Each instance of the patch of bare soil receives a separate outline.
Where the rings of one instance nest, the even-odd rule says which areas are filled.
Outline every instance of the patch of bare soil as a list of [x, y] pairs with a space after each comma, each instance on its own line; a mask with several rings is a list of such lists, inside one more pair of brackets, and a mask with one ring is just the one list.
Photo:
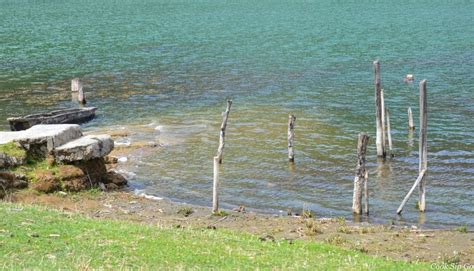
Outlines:
[[474, 233], [465, 229], [449, 230], [421, 230], [413, 227], [409, 228], [404, 228], [388, 225], [372, 225], [364, 223], [354, 223], [346, 222], [343, 218], [323, 219], [310, 218], [308, 214], [301, 216], [280, 216], [264, 215], [252, 212], [246, 212], [244, 207], [230, 211], [226, 210], [219, 216], [212, 216], [210, 208], [176, 203], [165, 200], [153, 200], [124, 191], [114, 192], [87, 192], [64, 194], [42, 194], [26, 190], [21, 190], [7, 198], [13, 202], [42, 205], [57, 209], [73, 212], [77, 212], [95, 218], [125, 220], [156, 226], [173, 227], [186, 227], [216, 229], [226, 229], [246, 232], [258, 235], [262, 241], [272, 241], [278, 239], [294, 240], [299, 239], [325, 242], [338, 246], [363, 252], [368, 254], [409, 261], [417, 261], [440, 262], [451, 264], [474, 264]]

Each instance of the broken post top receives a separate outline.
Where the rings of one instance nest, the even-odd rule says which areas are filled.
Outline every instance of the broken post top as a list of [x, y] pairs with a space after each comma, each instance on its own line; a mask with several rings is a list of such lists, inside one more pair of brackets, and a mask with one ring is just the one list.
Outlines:
[[227, 125], [227, 121], [230, 111], [232, 105], [232, 101], [233, 100], [229, 99], [227, 101], [227, 106], [225, 112], [223, 112], [223, 122], [221, 124], [221, 131], [223, 131], [225, 130]]

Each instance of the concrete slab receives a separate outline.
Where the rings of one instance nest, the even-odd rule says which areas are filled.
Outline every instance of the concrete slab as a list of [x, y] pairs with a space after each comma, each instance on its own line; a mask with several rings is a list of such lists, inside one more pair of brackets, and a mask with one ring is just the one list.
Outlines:
[[87, 160], [104, 157], [112, 151], [114, 147], [114, 142], [109, 135], [89, 135], [74, 140], [55, 149], [54, 154], [57, 161], [64, 162], [69, 162]]

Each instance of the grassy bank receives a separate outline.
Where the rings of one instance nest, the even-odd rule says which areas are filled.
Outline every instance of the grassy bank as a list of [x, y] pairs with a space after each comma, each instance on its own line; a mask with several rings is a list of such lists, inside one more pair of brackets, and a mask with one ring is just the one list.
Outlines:
[[244, 269], [328, 269], [361, 270], [381, 269], [386, 270], [413, 270], [428, 269], [430, 265], [421, 263], [411, 264], [393, 261], [339, 248], [326, 244], [306, 241], [270, 240], [263, 241], [257, 236], [220, 229], [161, 227], [118, 221], [92, 219], [76, 214], [66, 213], [41, 207], [7, 203], [0, 203], [0, 268], [13, 269], [86, 269], [102, 267], [106, 269], [157, 269], [195, 268]]

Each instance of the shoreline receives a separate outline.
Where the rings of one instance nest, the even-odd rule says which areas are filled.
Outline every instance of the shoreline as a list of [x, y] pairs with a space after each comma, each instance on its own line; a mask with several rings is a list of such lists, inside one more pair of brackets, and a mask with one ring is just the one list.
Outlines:
[[124, 189], [119, 191], [103, 192], [96, 190], [74, 193], [59, 193], [47, 194], [37, 193], [30, 190], [22, 190], [10, 195], [8, 201], [22, 204], [39, 205], [67, 212], [79, 213], [97, 219], [129, 221], [137, 223], [161, 227], [221, 229], [244, 232], [258, 236], [262, 241], [285, 240], [306, 240], [331, 244], [340, 247], [365, 253], [371, 255], [410, 262], [420, 261], [426, 262], [466, 264], [474, 264], [474, 232], [462, 229], [444, 230], [435, 229], [429, 230], [412, 227], [401, 227], [393, 225], [377, 225], [364, 222], [358, 223], [347, 221], [343, 218], [318, 218], [298, 216], [261, 214], [243, 209], [226, 210], [219, 216], [211, 215], [211, 208], [183, 203], [174, 202], [167, 199], [157, 199], [135, 194], [129, 189]]

